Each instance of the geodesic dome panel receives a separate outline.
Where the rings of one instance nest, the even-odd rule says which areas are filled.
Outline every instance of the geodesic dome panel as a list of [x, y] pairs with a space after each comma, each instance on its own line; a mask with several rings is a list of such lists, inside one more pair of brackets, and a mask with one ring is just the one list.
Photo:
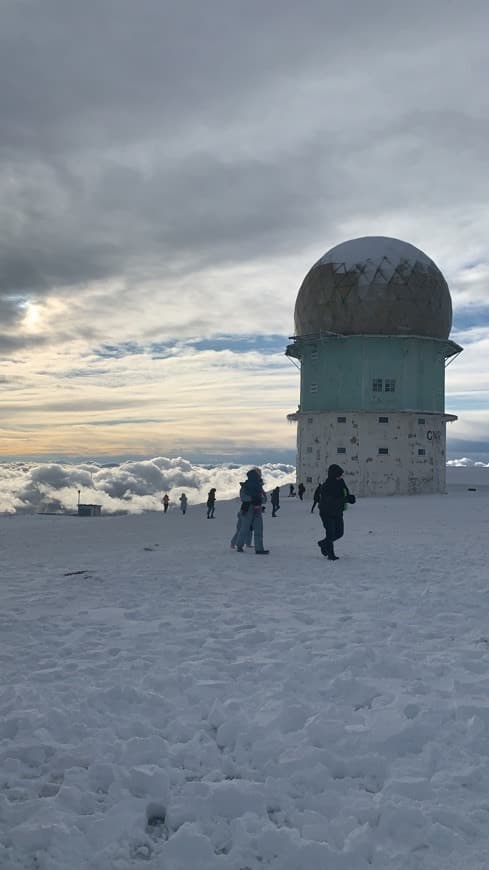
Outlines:
[[332, 249], [314, 265], [304, 279], [297, 297], [295, 309], [295, 334], [304, 336], [327, 332], [343, 334], [402, 335], [415, 335], [443, 339], [448, 339], [452, 322], [452, 310], [449, 288], [441, 272], [433, 261], [417, 248], [400, 240], [383, 237], [365, 237], [345, 242]]

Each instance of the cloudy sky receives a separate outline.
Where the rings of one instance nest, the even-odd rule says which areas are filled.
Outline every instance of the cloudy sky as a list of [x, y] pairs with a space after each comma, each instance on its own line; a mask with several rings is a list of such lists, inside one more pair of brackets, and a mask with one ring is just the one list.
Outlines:
[[392, 0], [137, 0], [0, 0], [0, 456], [183, 455], [199, 459], [242, 457], [261, 451], [273, 460], [293, 454], [296, 430], [284, 418], [298, 403], [298, 373], [282, 353], [293, 328], [293, 308], [298, 288], [307, 270], [327, 249], [349, 237], [374, 234], [401, 237], [425, 250], [446, 274], [454, 304], [454, 337], [466, 350], [447, 370], [447, 409], [461, 418], [448, 428], [451, 454], [470, 455], [489, 452], [489, 283], [488, 58], [489, 7], [486, 0], [411, 2]]

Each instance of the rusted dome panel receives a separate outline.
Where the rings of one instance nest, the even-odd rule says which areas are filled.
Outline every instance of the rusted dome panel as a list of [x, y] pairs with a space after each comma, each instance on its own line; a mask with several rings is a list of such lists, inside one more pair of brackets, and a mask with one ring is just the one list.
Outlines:
[[325, 332], [346, 334], [399, 335], [416, 335], [444, 339], [448, 338], [452, 322], [452, 310], [449, 288], [441, 272], [433, 261], [417, 248], [400, 240], [383, 237], [365, 237], [345, 242], [332, 249], [315, 264], [306, 276], [298, 293], [295, 309], [295, 334], [304, 336]]

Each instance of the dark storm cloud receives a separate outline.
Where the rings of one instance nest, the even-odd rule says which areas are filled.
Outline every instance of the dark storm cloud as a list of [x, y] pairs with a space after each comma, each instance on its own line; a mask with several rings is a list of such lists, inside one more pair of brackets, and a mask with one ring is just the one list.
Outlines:
[[[8, 121], [4, 141], [13, 151], [62, 153], [67, 146], [112, 144], [115, 136], [136, 138], [137, 123], [147, 125], [147, 134], [164, 128], [171, 136], [173, 124], [192, 123], [197, 119], [225, 121], [226, 113], [258, 86], [265, 87], [274, 76], [293, 76], [296, 70], [332, 67], [339, 56], [345, 64], [389, 45], [393, 37], [397, 46], [405, 45], [412, 35], [433, 34], [439, 27], [440, 9], [446, 22], [458, 16], [439, 0], [427, 6], [414, 1], [405, 15], [401, 4], [378, 0], [374, 4], [309, 1], [301, 7], [291, 0], [277, 0], [265, 4], [258, 0], [215, 0], [172, 3], [164, 0], [89, 0], [82, 4], [74, 0], [11, 0], [2, 5], [2, 80], [8, 84], [1, 96], [0, 109]], [[470, 9], [464, 13], [464, 20], [470, 19]]]
[[[485, 3], [470, 2], [461, 14], [458, 4], [435, 0], [430, 3], [355, 2], [232, 0], [180, 2], [116, 0], [9, 0], [3, 3], [0, 42], [0, 158], [0, 322], [11, 324], [22, 315], [20, 297], [76, 286], [120, 275], [131, 285], [143, 279], [288, 251], [320, 235], [324, 238], [353, 212], [426, 204], [464, 183], [454, 170], [436, 194], [427, 189], [425, 173], [433, 168], [425, 155], [432, 147], [449, 156], [442, 172], [454, 166], [453, 153], [466, 134], [466, 156], [482, 161], [488, 123], [474, 117], [477, 95], [462, 93], [470, 78], [460, 51], [465, 42], [478, 76], [478, 49], [489, 21]], [[458, 113], [446, 108], [446, 93], [460, 104]]]

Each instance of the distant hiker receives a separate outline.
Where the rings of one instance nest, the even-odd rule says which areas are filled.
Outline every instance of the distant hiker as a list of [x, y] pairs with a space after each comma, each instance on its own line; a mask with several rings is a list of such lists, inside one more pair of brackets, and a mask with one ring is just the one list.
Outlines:
[[354, 495], [350, 495], [348, 488], [342, 478], [344, 472], [340, 466], [334, 464], [329, 466], [327, 479], [322, 485], [320, 498], [319, 509], [322, 522], [326, 532], [325, 538], [318, 541], [322, 554], [332, 561], [338, 559], [334, 551], [334, 542], [342, 537], [344, 533], [343, 513], [347, 504], [354, 504], [356, 500]]
[[306, 489], [303, 483], [301, 482], [298, 487], [298, 494], [301, 501], [303, 501], [303, 497], [306, 490]]
[[289, 485], [289, 490], [288, 497], [295, 497], [296, 495], [296, 494], [293, 482], [290, 484]]
[[280, 499], [280, 489], [277, 485], [272, 491], [271, 496], [272, 514], [272, 518], [276, 516], [277, 512], [280, 508], [279, 497]]
[[260, 469], [254, 468], [247, 472], [247, 480], [241, 488], [240, 496], [242, 501], [241, 510], [242, 516], [240, 528], [236, 541], [236, 550], [241, 553], [250, 529], [253, 526], [255, 550], [255, 554], [268, 554], [270, 550], [265, 550], [263, 546], [263, 521], [262, 510], [267, 498], [263, 488], [263, 483]]
[[313, 496], [313, 503], [311, 509], [311, 513], [313, 513], [316, 506], [317, 505], [319, 504], [321, 491], [321, 484], [318, 484], [318, 485], [315, 490]]
[[185, 493], [182, 493], [179, 499], [180, 503], [180, 509], [183, 515], [187, 514], [186, 513], [188, 501]]
[[[231, 540], [230, 545], [231, 549], [235, 549], [244, 516], [242, 510], [242, 506], [241, 504], [237, 516], [237, 523], [235, 532]], [[252, 548], [253, 525], [251, 525], [247, 534], [245, 542], [247, 548]], [[242, 503], [243, 499], [242, 494], [244, 493], [243, 488], [247, 482], [240, 482], [240, 497]]]
[[209, 519], [214, 518], [215, 505], [216, 497], [216, 488], [212, 488], [209, 492], [207, 501], [206, 506], [207, 504], [207, 518]]
[[162, 501], [164, 513], [165, 513], [168, 511], [169, 503], [169, 498], [168, 494], [165, 494]]

